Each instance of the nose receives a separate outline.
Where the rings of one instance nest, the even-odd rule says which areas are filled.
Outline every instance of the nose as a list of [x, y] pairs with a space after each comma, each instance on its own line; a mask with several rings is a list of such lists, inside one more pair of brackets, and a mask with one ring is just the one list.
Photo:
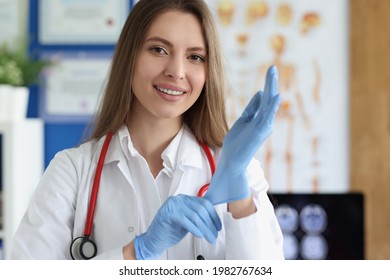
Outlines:
[[183, 79], [185, 76], [185, 60], [184, 60], [178, 56], [175, 56], [170, 58], [166, 65], [165, 71], [165, 75], [171, 78], [176, 80]]

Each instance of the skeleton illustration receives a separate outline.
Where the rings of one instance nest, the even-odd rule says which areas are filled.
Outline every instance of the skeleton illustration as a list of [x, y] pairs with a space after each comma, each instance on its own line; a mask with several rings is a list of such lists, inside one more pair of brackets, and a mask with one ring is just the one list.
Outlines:
[[[320, 139], [316, 133], [315, 122], [311, 113], [320, 108], [321, 102], [320, 95], [321, 75], [320, 66], [314, 57], [310, 66], [314, 82], [309, 93], [307, 88], [303, 91], [299, 84], [298, 65], [286, 58], [287, 48], [287, 35], [283, 32], [277, 32], [284, 28], [290, 28], [294, 24], [298, 25], [294, 30], [303, 38], [320, 25], [320, 17], [316, 12], [308, 11], [300, 15], [299, 21], [294, 23], [294, 17], [299, 16], [293, 13], [292, 6], [283, 1], [271, 9], [271, 2], [264, 0], [247, 0], [243, 1], [225, 0], [214, 1], [216, 9], [216, 15], [221, 27], [222, 34], [227, 41], [224, 51], [231, 64], [232, 73], [230, 79], [233, 94], [228, 97], [229, 124], [233, 124], [254, 93], [263, 87], [266, 70], [272, 64], [276, 65], [279, 71], [279, 91], [283, 99], [275, 121], [283, 130], [283, 137], [275, 143], [276, 138], [270, 137], [263, 146], [264, 168], [266, 178], [271, 181], [273, 167], [272, 162], [276, 161], [276, 155], [272, 149], [282, 149], [283, 160], [278, 161], [277, 171], [282, 173], [284, 178], [282, 185], [277, 187], [289, 193], [293, 192], [294, 182], [293, 178], [295, 159], [300, 156], [294, 154], [294, 144], [299, 142], [297, 131], [301, 134], [305, 131], [306, 136], [311, 145], [306, 144], [305, 149], [309, 150], [311, 165], [310, 173], [312, 177], [310, 184], [313, 192], [318, 192], [320, 182], [318, 174], [320, 163], [318, 155]], [[258, 37], [265, 38], [265, 22], [274, 21], [278, 26], [273, 33], [268, 35], [269, 41], [264, 41], [258, 46]], [[272, 60], [265, 61], [266, 56]], [[298, 125], [305, 130], [298, 129]], [[252, 44], [257, 41], [257, 45]], [[268, 53], [263, 50], [268, 49]]]
[[[283, 61], [283, 55], [286, 45], [286, 40], [284, 36], [280, 34], [274, 34], [270, 39], [270, 45], [274, 53], [274, 57], [270, 64], [276, 65], [279, 71], [279, 91], [282, 96], [282, 101], [276, 117], [276, 122], [286, 122], [286, 134], [284, 148], [284, 161], [286, 165], [286, 191], [290, 193], [293, 191], [293, 154], [294, 128], [299, 117], [301, 118], [307, 131], [311, 133], [312, 125], [310, 117], [305, 110], [302, 94], [299, 89], [299, 85], [296, 72], [296, 67], [292, 64], [287, 63]], [[272, 137], [266, 142], [265, 163], [265, 175], [269, 180], [271, 177], [271, 162], [273, 158], [272, 149]], [[313, 66], [316, 80], [312, 95], [312, 98], [315, 103], [320, 103], [319, 89], [320, 83], [320, 70], [317, 62], [313, 59]], [[318, 151], [319, 139], [315, 136], [311, 141], [312, 145], [311, 150], [312, 155], [314, 159]], [[318, 176], [314, 175], [312, 182], [312, 187], [314, 192], [318, 191], [319, 185]], [[269, 64], [259, 66], [260, 77], [264, 77]], [[319, 163], [316, 158], [312, 163], [314, 169], [318, 168]]]

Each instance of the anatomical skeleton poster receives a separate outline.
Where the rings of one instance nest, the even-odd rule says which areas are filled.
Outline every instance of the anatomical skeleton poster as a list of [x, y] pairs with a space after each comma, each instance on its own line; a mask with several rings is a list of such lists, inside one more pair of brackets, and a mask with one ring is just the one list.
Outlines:
[[273, 64], [277, 66], [279, 73], [279, 91], [281, 98], [281, 104], [277, 114], [273, 133], [260, 148], [256, 156], [260, 160], [272, 193], [314, 193], [345, 192], [349, 190], [348, 111], [348, 0], [315, 1], [307, 0], [206, 0], [213, 11], [218, 25], [228, 79], [231, 91], [227, 101], [228, 120], [230, 125], [239, 117], [252, 96], [259, 90], [263, 90], [266, 71], [269, 66]]

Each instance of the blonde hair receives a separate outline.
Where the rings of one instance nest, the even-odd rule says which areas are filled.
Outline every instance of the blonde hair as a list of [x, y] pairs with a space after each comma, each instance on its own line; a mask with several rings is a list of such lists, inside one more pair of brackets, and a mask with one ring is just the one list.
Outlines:
[[119, 38], [113, 58], [110, 73], [103, 98], [96, 119], [91, 138], [100, 138], [110, 131], [116, 131], [123, 124], [128, 122], [133, 96], [131, 85], [134, 73], [134, 67], [137, 55], [143, 43], [144, 37], [156, 17], [162, 13], [171, 10], [177, 10], [195, 15], [199, 19], [202, 29], [207, 51], [207, 75], [205, 85], [197, 101], [184, 114], [184, 121], [199, 141], [212, 147], [221, 146], [228, 127], [226, 119], [225, 104], [226, 81], [224, 76], [219, 39], [213, 17], [206, 3], [202, 0], [141, 0], [134, 6], [125, 23]]

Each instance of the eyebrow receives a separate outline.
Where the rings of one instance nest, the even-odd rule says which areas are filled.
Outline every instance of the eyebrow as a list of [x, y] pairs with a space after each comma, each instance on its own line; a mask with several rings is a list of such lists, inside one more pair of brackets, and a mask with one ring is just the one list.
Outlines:
[[[154, 36], [149, 38], [144, 42], [150, 42], [155, 41], [160, 42], [168, 46], [169, 47], [173, 48], [173, 44], [169, 41], [163, 38], [156, 36]], [[196, 46], [195, 47], [191, 47], [186, 50], [192, 51], [196, 51], [205, 52], [206, 54], [206, 49], [204, 47]]]

